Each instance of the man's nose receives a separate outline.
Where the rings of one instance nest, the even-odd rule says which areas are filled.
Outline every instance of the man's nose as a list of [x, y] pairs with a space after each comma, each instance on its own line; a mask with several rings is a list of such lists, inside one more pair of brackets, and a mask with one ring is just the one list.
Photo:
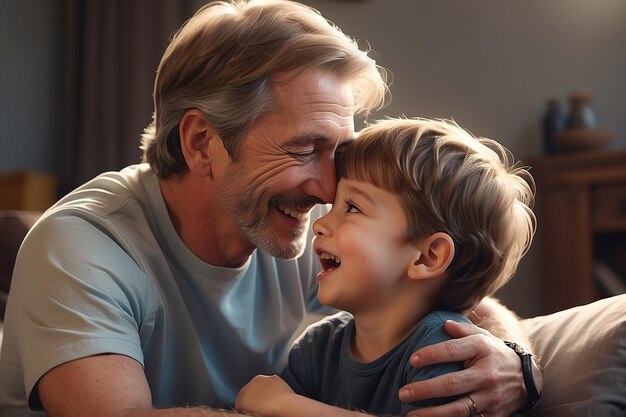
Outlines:
[[313, 173], [312, 177], [305, 185], [305, 192], [318, 198], [326, 203], [333, 203], [334, 201], [337, 185], [336, 170], [334, 156], [331, 156], [320, 161], [315, 172]]

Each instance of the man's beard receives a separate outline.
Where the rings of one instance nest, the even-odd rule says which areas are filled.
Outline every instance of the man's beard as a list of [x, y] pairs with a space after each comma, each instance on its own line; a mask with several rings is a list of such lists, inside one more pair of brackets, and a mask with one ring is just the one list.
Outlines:
[[267, 206], [261, 210], [262, 200], [267, 188], [255, 185], [253, 179], [246, 178], [245, 171], [236, 163], [230, 162], [225, 169], [224, 180], [218, 191], [220, 205], [232, 215], [237, 225], [245, 232], [249, 239], [256, 247], [273, 256], [284, 259], [291, 259], [303, 254], [306, 244], [306, 238], [309, 227], [310, 219], [306, 222], [305, 226], [299, 226], [290, 230], [292, 239], [288, 241], [278, 235], [271, 225], [268, 211], [281, 205], [303, 209], [309, 209], [314, 205], [320, 203], [319, 199], [309, 196], [277, 195], [270, 198]]

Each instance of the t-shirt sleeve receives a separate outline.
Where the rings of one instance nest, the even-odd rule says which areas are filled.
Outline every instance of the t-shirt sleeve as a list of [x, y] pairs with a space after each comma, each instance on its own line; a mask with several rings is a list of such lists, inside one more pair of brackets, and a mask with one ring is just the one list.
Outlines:
[[287, 365], [280, 374], [280, 377], [292, 388], [295, 393], [311, 398], [315, 398], [315, 391], [311, 373], [310, 373], [307, 365], [308, 361], [305, 360], [303, 352], [302, 338], [293, 345], [289, 356], [289, 360]]
[[11, 308], [17, 328], [17, 344], [23, 367], [25, 390], [29, 397], [29, 405], [36, 409], [41, 407], [35, 386], [38, 380], [53, 367], [72, 360], [103, 353], [125, 354], [143, 364], [143, 357], [139, 337], [139, 327], [145, 310], [141, 305], [147, 294], [145, 274], [123, 246], [113, 230], [107, 230], [105, 223], [95, 224], [78, 216], [64, 215], [52, 215], [35, 226], [26, 238], [18, 256], [11, 292]]
[[[464, 369], [463, 362], [452, 362], [422, 367], [412, 367], [409, 362], [405, 371], [407, 376], [404, 384], [420, 381], [427, 380], [431, 378]], [[451, 339], [451, 337], [445, 330], [443, 326], [446, 319], [453, 319], [457, 321], [468, 321], [459, 315], [449, 316], [445, 316], [435, 313], [428, 317], [432, 325], [421, 338], [419, 343], [415, 345], [413, 351], [417, 350], [425, 346], [431, 345]], [[420, 408], [429, 407], [444, 404], [454, 400], [459, 397], [446, 397], [427, 399], [411, 403], [402, 403], [401, 409], [401, 413], [404, 417], [411, 411]]]
[[340, 312], [311, 325], [294, 343], [291, 349], [288, 363], [280, 375], [296, 393], [320, 401], [322, 396], [322, 384], [327, 370], [332, 369], [336, 371], [338, 364], [345, 326], [351, 321], [351, 317], [348, 313]]

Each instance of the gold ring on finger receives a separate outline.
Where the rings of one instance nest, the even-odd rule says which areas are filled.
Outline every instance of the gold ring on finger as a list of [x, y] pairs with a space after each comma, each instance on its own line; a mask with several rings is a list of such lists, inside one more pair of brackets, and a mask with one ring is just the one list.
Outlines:
[[471, 405], [470, 412], [470, 416], [477, 415], [479, 414], [478, 407], [475, 401], [468, 395], [465, 396], [470, 400]]

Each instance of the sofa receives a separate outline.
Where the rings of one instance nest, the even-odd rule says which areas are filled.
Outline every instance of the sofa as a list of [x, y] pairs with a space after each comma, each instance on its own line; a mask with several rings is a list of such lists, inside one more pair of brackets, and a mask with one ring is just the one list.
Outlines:
[[[541, 399], [529, 415], [535, 417], [626, 416], [626, 293], [552, 314], [523, 320], [522, 324], [535, 345], [544, 379], [544, 388]], [[4, 309], [14, 262], [20, 243], [40, 214], [35, 212], [13, 211], [0, 211], [0, 319], [4, 318]], [[0, 322], [0, 344], [2, 339]]]
[[4, 313], [12, 275], [14, 263], [21, 243], [29, 229], [40, 216], [40, 212], [28, 211], [6, 210], [0, 210], [0, 321], [4, 319]]

